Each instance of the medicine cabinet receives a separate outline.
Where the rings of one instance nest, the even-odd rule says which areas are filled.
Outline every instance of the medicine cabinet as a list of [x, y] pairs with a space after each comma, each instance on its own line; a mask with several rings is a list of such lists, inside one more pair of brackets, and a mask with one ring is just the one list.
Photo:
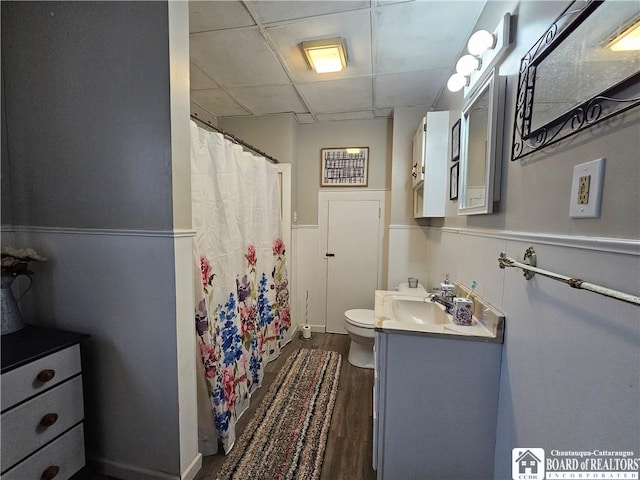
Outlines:
[[439, 217], [445, 217], [445, 208], [448, 201], [447, 193], [448, 177], [448, 143], [450, 135], [449, 119], [451, 114], [448, 110], [438, 112], [428, 112], [426, 117], [422, 121], [414, 137], [414, 146], [412, 172], [413, 202], [414, 218]]
[[488, 214], [493, 212], [494, 205], [500, 198], [501, 161], [503, 144], [502, 139], [506, 78], [499, 76], [496, 67], [468, 98], [462, 111], [461, 125], [459, 189], [458, 215]]

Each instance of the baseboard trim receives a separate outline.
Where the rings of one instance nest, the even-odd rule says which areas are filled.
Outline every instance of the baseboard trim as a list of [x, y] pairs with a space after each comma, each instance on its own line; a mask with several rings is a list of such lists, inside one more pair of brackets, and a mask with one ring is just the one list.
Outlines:
[[91, 455], [89, 457], [89, 461], [93, 470], [101, 474], [124, 480], [193, 480], [200, 469], [202, 465], [202, 455], [198, 453], [193, 460], [182, 474], [178, 475], [137, 466], [114, 461]]
[[185, 471], [181, 475], [181, 480], [193, 480], [202, 467], [202, 454], [198, 453], [194, 458]]

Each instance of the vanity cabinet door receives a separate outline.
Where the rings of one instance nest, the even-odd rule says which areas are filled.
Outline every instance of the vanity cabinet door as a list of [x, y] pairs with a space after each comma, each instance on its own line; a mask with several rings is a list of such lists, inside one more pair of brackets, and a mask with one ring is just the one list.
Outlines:
[[378, 333], [376, 338], [378, 378], [377, 459], [377, 480], [394, 480], [400, 478], [493, 478], [494, 456], [501, 354], [502, 344], [422, 335]]

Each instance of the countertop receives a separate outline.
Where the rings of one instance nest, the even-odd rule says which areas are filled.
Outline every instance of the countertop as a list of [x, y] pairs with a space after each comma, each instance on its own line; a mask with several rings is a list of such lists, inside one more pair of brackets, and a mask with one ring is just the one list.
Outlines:
[[[474, 297], [474, 324], [470, 326], [463, 326], [455, 324], [451, 319], [451, 315], [446, 314], [451, 322], [443, 325], [425, 325], [396, 321], [392, 309], [392, 302], [394, 298], [400, 298], [415, 299], [421, 301], [428, 301], [429, 293], [420, 292], [412, 293], [382, 290], [375, 290], [375, 329], [380, 332], [432, 336], [443, 338], [459, 339], [488, 342], [503, 343], [504, 315], [478, 297]], [[438, 308], [444, 309], [443, 305], [437, 304]], [[456, 285], [459, 289], [461, 285]]]

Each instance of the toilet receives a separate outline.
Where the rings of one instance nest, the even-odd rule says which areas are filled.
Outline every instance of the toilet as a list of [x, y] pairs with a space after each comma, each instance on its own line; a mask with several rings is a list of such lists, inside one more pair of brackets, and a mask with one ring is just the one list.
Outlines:
[[374, 369], [374, 361], [373, 348], [375, 340], [374, 324], [375, 316], [373, 310], [365, 309], [354, 309], [348, 310], [344, 313], [344, 326], [351, 339], [348, 357], [348, 362], [356, 367]]
[[[351, 309], [344, 312], [344, 327], [351, 339], [348, 357], [349, 363], [357, 367], [370, 369], [374, 369], [374, 356], [373, 349], [375, 341], [375, 333], [374, 329], [375, 317], [374, 310], [364, 309]], [[417, 288], [409, 288], [408, 283], [401, 283], [395, 290], [405, 293], [426, 294], [426, 290], [419, 283]]]

